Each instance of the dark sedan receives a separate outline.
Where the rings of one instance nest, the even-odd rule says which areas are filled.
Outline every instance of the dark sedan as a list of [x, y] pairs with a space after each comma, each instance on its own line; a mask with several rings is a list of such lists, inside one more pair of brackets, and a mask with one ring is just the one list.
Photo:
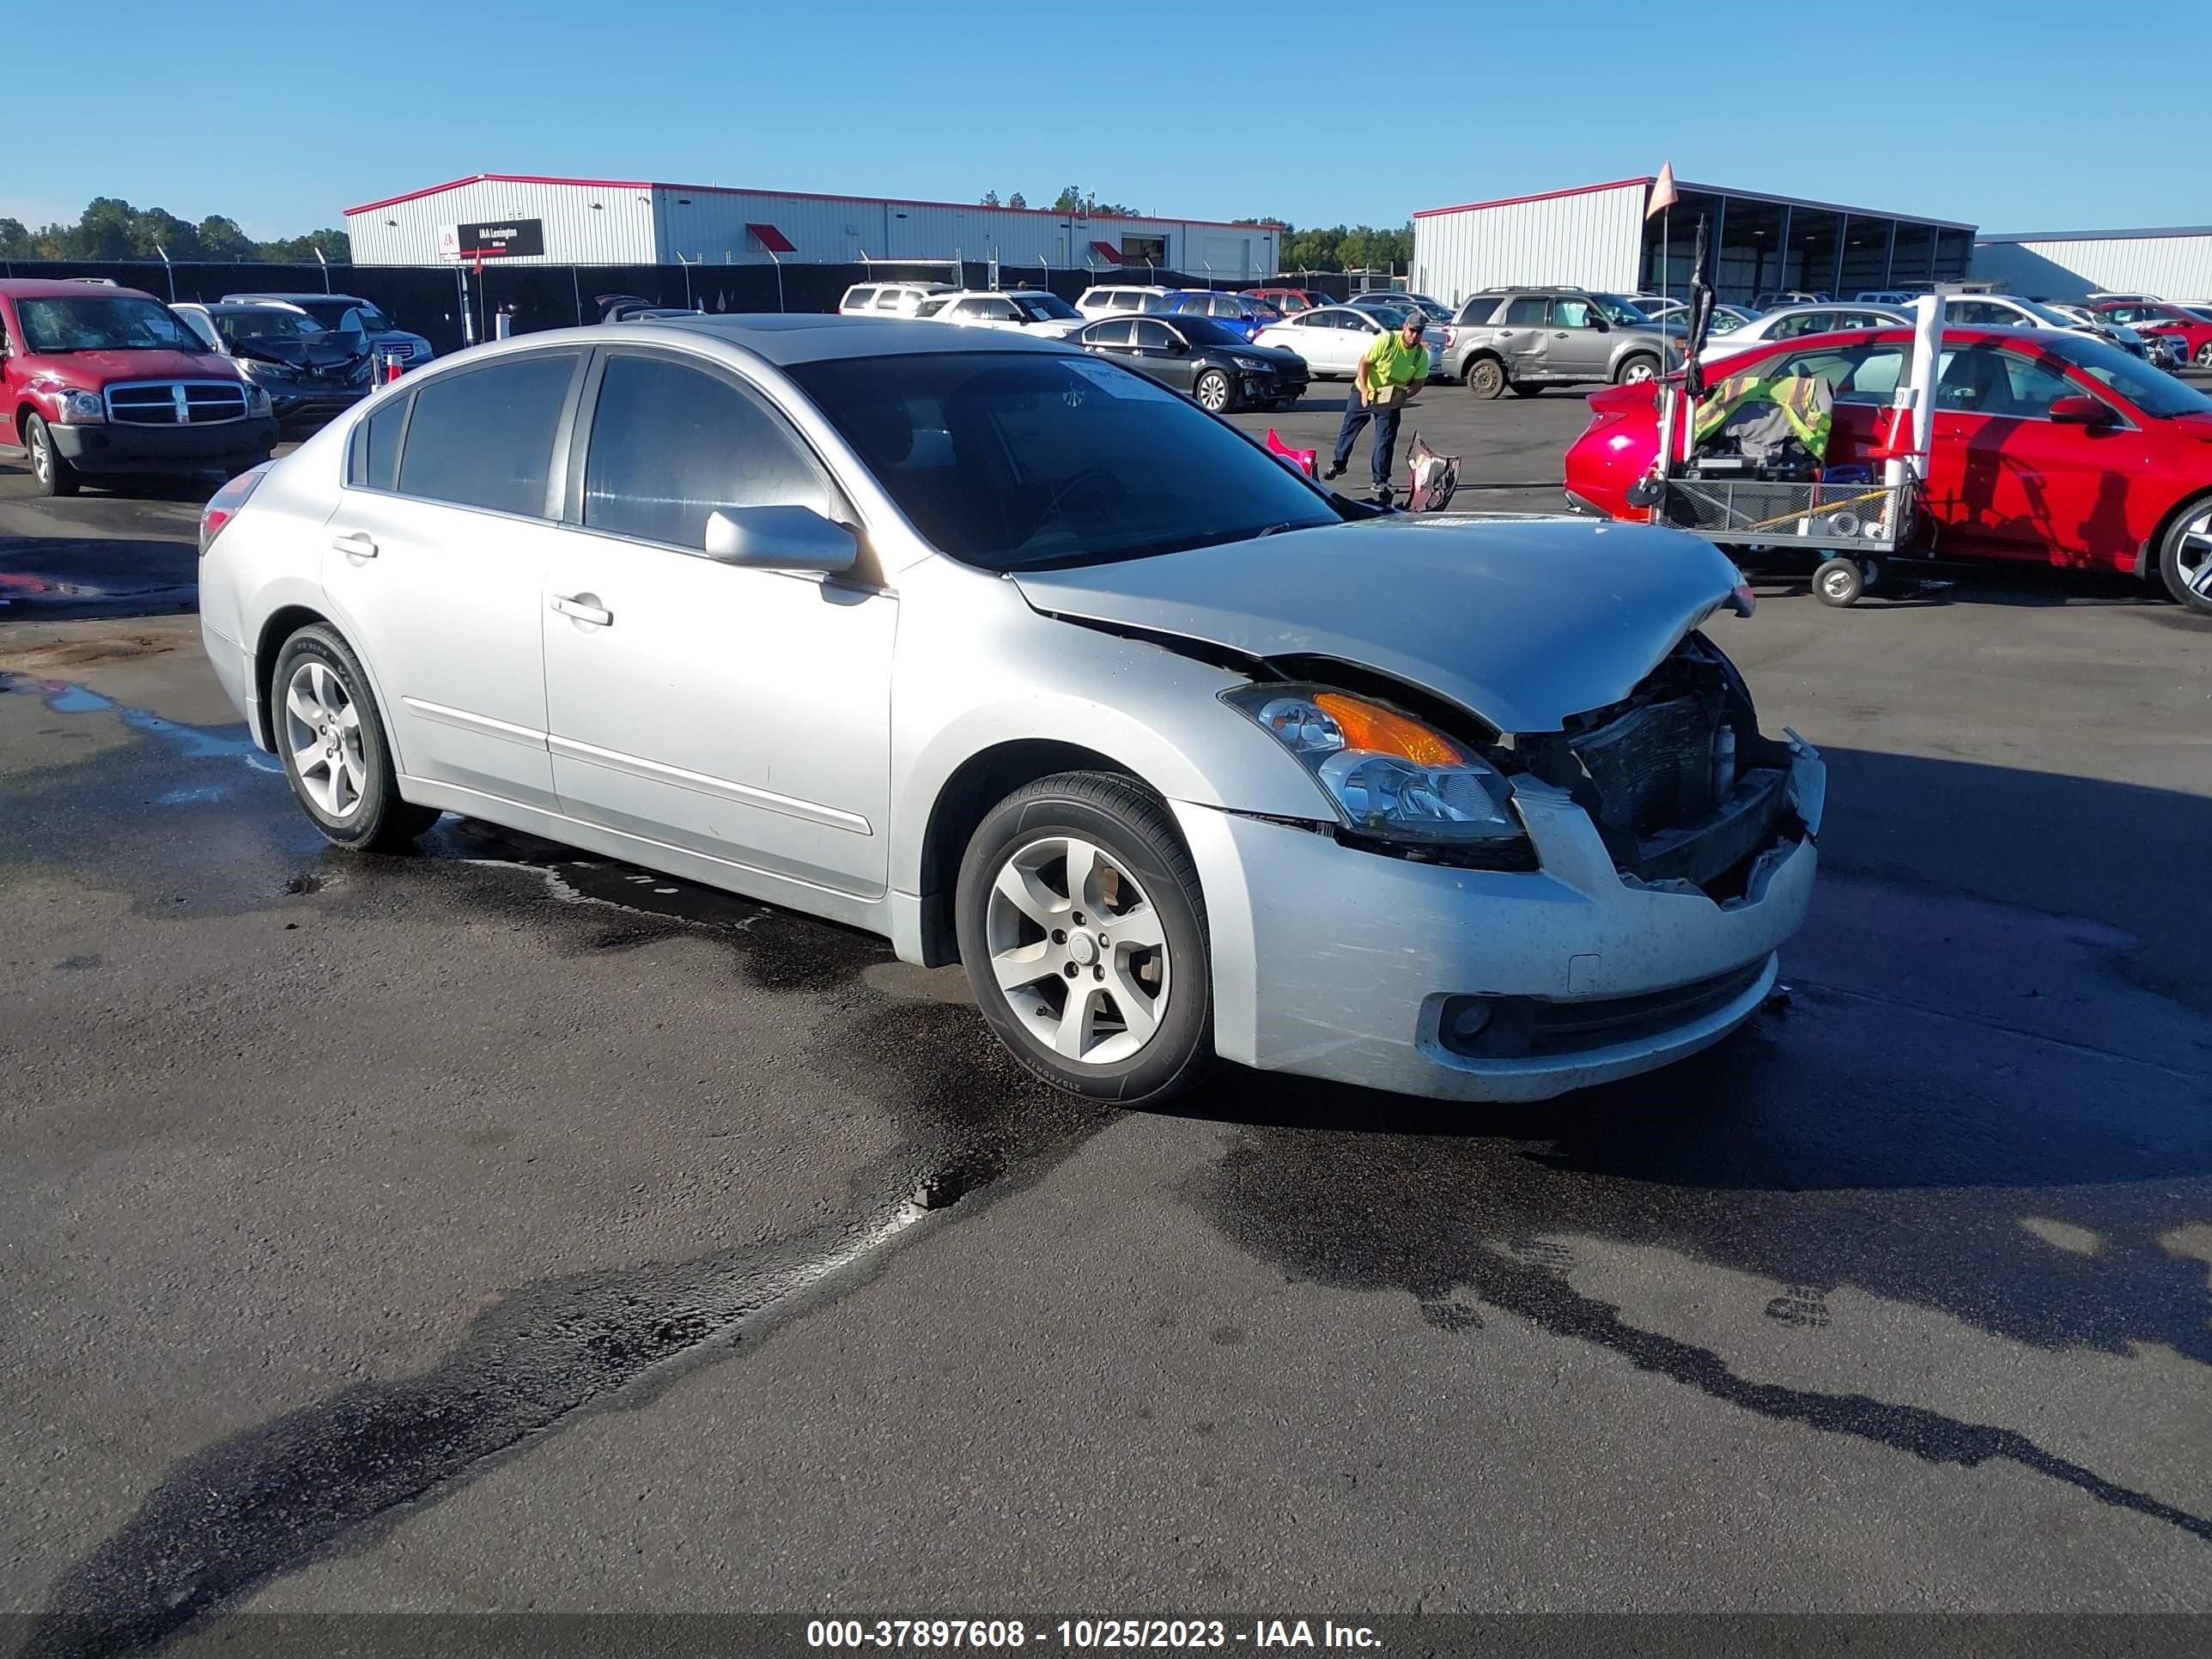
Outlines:
[[1202, 407], [1215, 414], [1253, 407], [1287, 408], [1307, 389], [1308, 368], [1303, 359], [1286, 350], [1254, 346], [1235, 327], [1209, 317], [1150, 314], [1132, 318], [1109, 318], [1090, 325], [1074, 336], [1074, 342], [1089, 350], [1113, 358], [1193, 397]]

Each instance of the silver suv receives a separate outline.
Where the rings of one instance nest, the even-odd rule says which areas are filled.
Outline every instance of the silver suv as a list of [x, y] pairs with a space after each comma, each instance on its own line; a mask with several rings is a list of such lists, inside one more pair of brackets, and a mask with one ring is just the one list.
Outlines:
[[1650, 379], [1680, 357], [1680, 338], [1617, 296], [1565, 288], [1510, 288], [1479, 293], [1464, 302], [1449, 334], [1444, 368], [1477, 398], [1495, 399], [1509, 386], [1519, 395], [1533, 395], [1547, 386], [1638, 381]]

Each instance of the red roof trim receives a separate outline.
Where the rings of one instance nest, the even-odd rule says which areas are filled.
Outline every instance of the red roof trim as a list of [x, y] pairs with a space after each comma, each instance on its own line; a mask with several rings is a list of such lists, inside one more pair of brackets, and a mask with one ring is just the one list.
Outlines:
[[1522, 196], [1416, 210], [1413, 216], [1416, 219], [1444, 214], [1503, 207], [1626, 188], [1638, 185], [1648, 186], [1654, 182], [1654, 175], [1644, 175], [1610, 182], [1589, 185]]
[[778, 254], [797, 252], [796, 246], [772, 223], [748, 222], [745, 228], [769, 251]]
[[348, 216], [400, 204], [480, 182], [666, 191], [707, 194], [769, 197], [796, 200], [944, 209], [1017, 213], [1088, 222], [1130, 222], [1182, 224], [1260, 231], [1281, 231], [1281, 224], [1273, 222], [1249, 225], [1172, 216], [1097, 215], [1065, 215], [1050, 209], [983, 208], [981, 204], [708, 185], [705, 186], [653, 181], [484, 173], [477, 173], [342, 210]]
[[1092, 240], [1090, 245], [1091, 250], [1109, 263], [1120, 266], [1123, 262], [1123, 257], [1119, 249], [1104, 240]]

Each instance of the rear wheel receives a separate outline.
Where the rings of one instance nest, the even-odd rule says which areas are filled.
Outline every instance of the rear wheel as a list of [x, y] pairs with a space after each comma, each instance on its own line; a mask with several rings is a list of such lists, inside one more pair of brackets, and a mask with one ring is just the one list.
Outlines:
[[1503, 364], [1494, 358], [1482, 357], [1470, 361], [1465, 371], [1465, 382], [1471, 395], [1480, 399], [1495, 399], [1503, 394], [1508, 383]]
[[288, 780], [303, 808], [325, 838], [343, 848], [392, 851], [417, 837], [440, 817], [435, 810], [407, 803], [398, 792], [390, 747], [362, 666], [342, 638], [327, 626], [314, 624], [294, 633], [281, 650], [271, 681], [270, 723]]
[[2158, 559], [2158, 574], [2172, 599], [2197, 614], [2212, 616], [2212, 497], [2200, 499], [2184, 508], [2161, 542]]
[[1865, 587], [1865, 575], [1858, 563], [1847, 556], [1832, 556], [1818, 567], [1813, 577], [1814, 592], [1821, 603], [1840, 608], [1853, 605]]
[[981, 1011], [997, 1036], [1036, 1075], [1067, 1091], [1137, 1106], [1161, 1102], [1194, 1084], [1212, 1066], [1209, 951], [1203, 900], [1195, 870], [1164, 805], [1132, 780], [1112, 773], [1071, 772], [1044, 779], [1009, 795], [979, 825], [963, 861], [956, 902], [960, 955]]
[[2192, 362], [2199, 368], [2212, 368], [2212, 341], [2209, 341], [2197, 349]]
[[1201, 406], [1210, 412], [1218, 414], [1228, 410], [1232, 400], [1232, 387], [1227, 376], [1218, 370], [1206, 370], [1197, 378], [1193, 393]]
[[81, 483], [81, 474], [58, 450], [46, 422], [40, 415], [31, 414], [25, 423], [25, 438], [34, 483], [41, 496], [64, 497], [77, 495]]
[[1655, 356], [1638, 352], [1624, 359], [1615, 376], [1615, 383], [1625, 385], [1649, 382], [1656, 377], [1659, 362]]

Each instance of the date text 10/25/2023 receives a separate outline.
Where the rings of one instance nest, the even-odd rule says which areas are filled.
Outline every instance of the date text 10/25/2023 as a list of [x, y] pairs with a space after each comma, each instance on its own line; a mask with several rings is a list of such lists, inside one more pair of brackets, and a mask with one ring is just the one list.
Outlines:
[[1072, 1650], [1180, 1650], [1222, 1648], [1375, 1650], [1384, 1644], [1371, 1626], [1338, 1624], [1332, 1620], [1256, 1619], [1246, 1625], [1223, 1620], [1105, 1618], [1030, 1621], [1019, 1620], [834, 1620], [809, 1621], [805, 1632], [807, 1647], [823, 1650], [926, 1648], [992, 1651], [1036, 1647]]

